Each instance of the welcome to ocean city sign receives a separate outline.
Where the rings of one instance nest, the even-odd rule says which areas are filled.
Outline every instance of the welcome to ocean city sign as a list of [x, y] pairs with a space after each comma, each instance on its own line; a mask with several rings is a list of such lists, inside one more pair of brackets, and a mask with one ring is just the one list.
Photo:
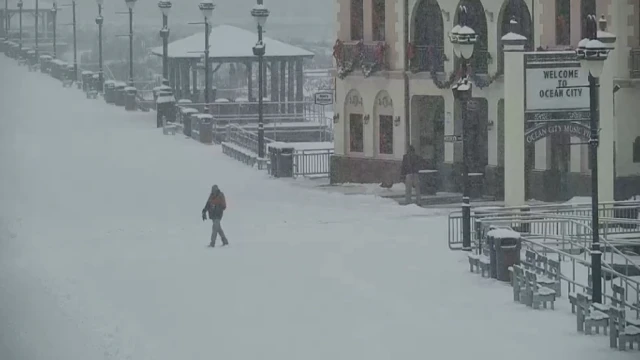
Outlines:
[[574, 52], [531, 52], [525, 54], [525, 117], [528, 127], [525, 134], [525, 141], [529, 144], [555, 133], [564, 133], [581, 138], [588, 138], [588, 127], [580, 123], [589, 119], [589, 111], [590, 99], [588, 87], [588, 72], [582, 68]]

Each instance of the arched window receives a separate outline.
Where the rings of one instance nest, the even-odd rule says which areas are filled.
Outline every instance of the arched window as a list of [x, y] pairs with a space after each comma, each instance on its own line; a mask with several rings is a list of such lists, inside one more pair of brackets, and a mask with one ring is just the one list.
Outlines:
[[[469, 14], [467, 26], [471, 27], [478, 36], [473, 55], [470, 61], [471, 71], [477, 74], [487, 74], [490, 55], [488, 48], [488, 37], [487, 22], [485, 10], [480, 0], [460, 0], [459, 5], [465, 5]], [[454, 24], [459, 23], [459, 12], [457, 7], [454, 20]], [[454, 68], [459, 69], [459, 59], [456, 57]]]
[[498, 19], [500, 25], [498, 29], [497, 39], [498, 49], [498, 72], [503, 71], [504, 63], [504, 52], [503, 45], [501, 40], [504, 35], [512, 31], [511, 20], [513, 17], [518, 23], [516, 31], [528, 39], [525, 50], [529, 51], [533, 50], [534, 44], [534, 35], [532, 29], [532, 17], [525, 1], [523, 0], [505, 0], [500, 12]]
[[412, 41], [414, 48], [413, 58], [411, 60], [411, 67], [413, 71], [428, 71], [443, 72], [445, 59], [444, 48], [444, 28], [441, 9], [437, 0], [419, 0], [416, 5], [413, 12]]
[[570, 45], [571, 41], [571, 19], [570, 0], [555, 0], [556, 18], [556, 29], [555, 33], [556, 37], [556, 45]]
[[373, 41], [385, 41], [386, 33], [385, 20], [386, 22], [385, 9], [385, 0], [371, 0], [372, 4], [372, 23]]
[[364, 21], [363, 0], [351, 0], [350, 13], [350, 29], [351, 31], [350, 36], [351, 40], [356, 41], [363, 39], [364, 26]]

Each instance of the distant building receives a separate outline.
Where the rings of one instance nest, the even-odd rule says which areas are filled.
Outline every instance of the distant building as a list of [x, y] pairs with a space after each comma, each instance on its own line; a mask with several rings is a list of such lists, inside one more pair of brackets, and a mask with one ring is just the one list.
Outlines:
[[[426, 159], [426, 166], [440, 171], [441, 191], [460, 191], [462, 145], [448, 141], [452, 135], [461, 133], [460, 109], [456, 106], [450, 87], [459, 67], [447, 35], [457, 21], [458, 2], [441, 0], [334, 0], [336, 12], [336, 77], [335, 154], [331, 164], [332, 182], [399, 182], [400, 163], [409, 143]], [[471, 63], [474, 82], [470, 142], [472, 163], [470, 171], [484, 174], [484, 193], [499, 198], [503, 196], [504, 141], [503, 59], [500, 38], [509, 31], [510, 18], [515, 15], [521, 34], [529, 39], [528, 49], [544, 48], [549, 50], [572, 49], [582, 37], [582, 26], [589, 0], [462, 0], [471, 13], [470, 26], [480, 35]], [[625, 198], [640, 190], [640, 54], [640, 0], [597, 0], [596, 15], [604, 14], [608, 21], [608, 31], [617, 35], [615, 77], [619, 90], [615, 95], [616, 145], [616, 198]], [[560, 200], [589, 193], [589, 166], [587, 145], [566, 145], [578, 141], [564, 132], [541, 139], [528, 148], [527, 162], [528, 197], [543, 200]]]

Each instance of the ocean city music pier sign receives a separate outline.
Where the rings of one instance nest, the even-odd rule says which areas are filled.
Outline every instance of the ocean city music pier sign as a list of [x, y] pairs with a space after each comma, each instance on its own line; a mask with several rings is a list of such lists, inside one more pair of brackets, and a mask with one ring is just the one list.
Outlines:
[[525, 133], [525, 138], [526, 144], [532, 144], [543, 138], [555, 133], [565, 133], [579, 138], [583, 140], [588, 141], [590, 137], [590, 128], [582, 123], [574, 122], [569, 123], [563, 123], [559, 124], [549, 123], [545, 123], [528, 129]]

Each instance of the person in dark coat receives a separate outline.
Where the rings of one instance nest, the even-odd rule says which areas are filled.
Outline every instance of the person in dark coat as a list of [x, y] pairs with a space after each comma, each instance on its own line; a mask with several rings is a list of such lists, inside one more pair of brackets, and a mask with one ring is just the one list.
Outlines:
[[407, 153], [403, 157], [401, 172], [401, 176], [405, 184], [405, 196], [406, 204], [411, 204], [412, 188], [415, 189], [416, 195], [416, 204], [420, 205], [421, 196], [420, 191], [419, 176], [418, 174], [421, 167], [422, 158], [416, 153], [415, 148], [411, 145], [409, 145]]
[[218, 234], [220, 235], [224, 246], [228, 245], [228, 240], [221, 226], [221, 220], [226, 209], [226, 200], [224, 194], [217, 185], [213, 185], [211, 192], [202, 211], [202, 218], [204, 222], [206, 219], [206, 215], [208, 212], [209, 218], [213, 221], [211, 240], [209, 246], [214, 247]]

